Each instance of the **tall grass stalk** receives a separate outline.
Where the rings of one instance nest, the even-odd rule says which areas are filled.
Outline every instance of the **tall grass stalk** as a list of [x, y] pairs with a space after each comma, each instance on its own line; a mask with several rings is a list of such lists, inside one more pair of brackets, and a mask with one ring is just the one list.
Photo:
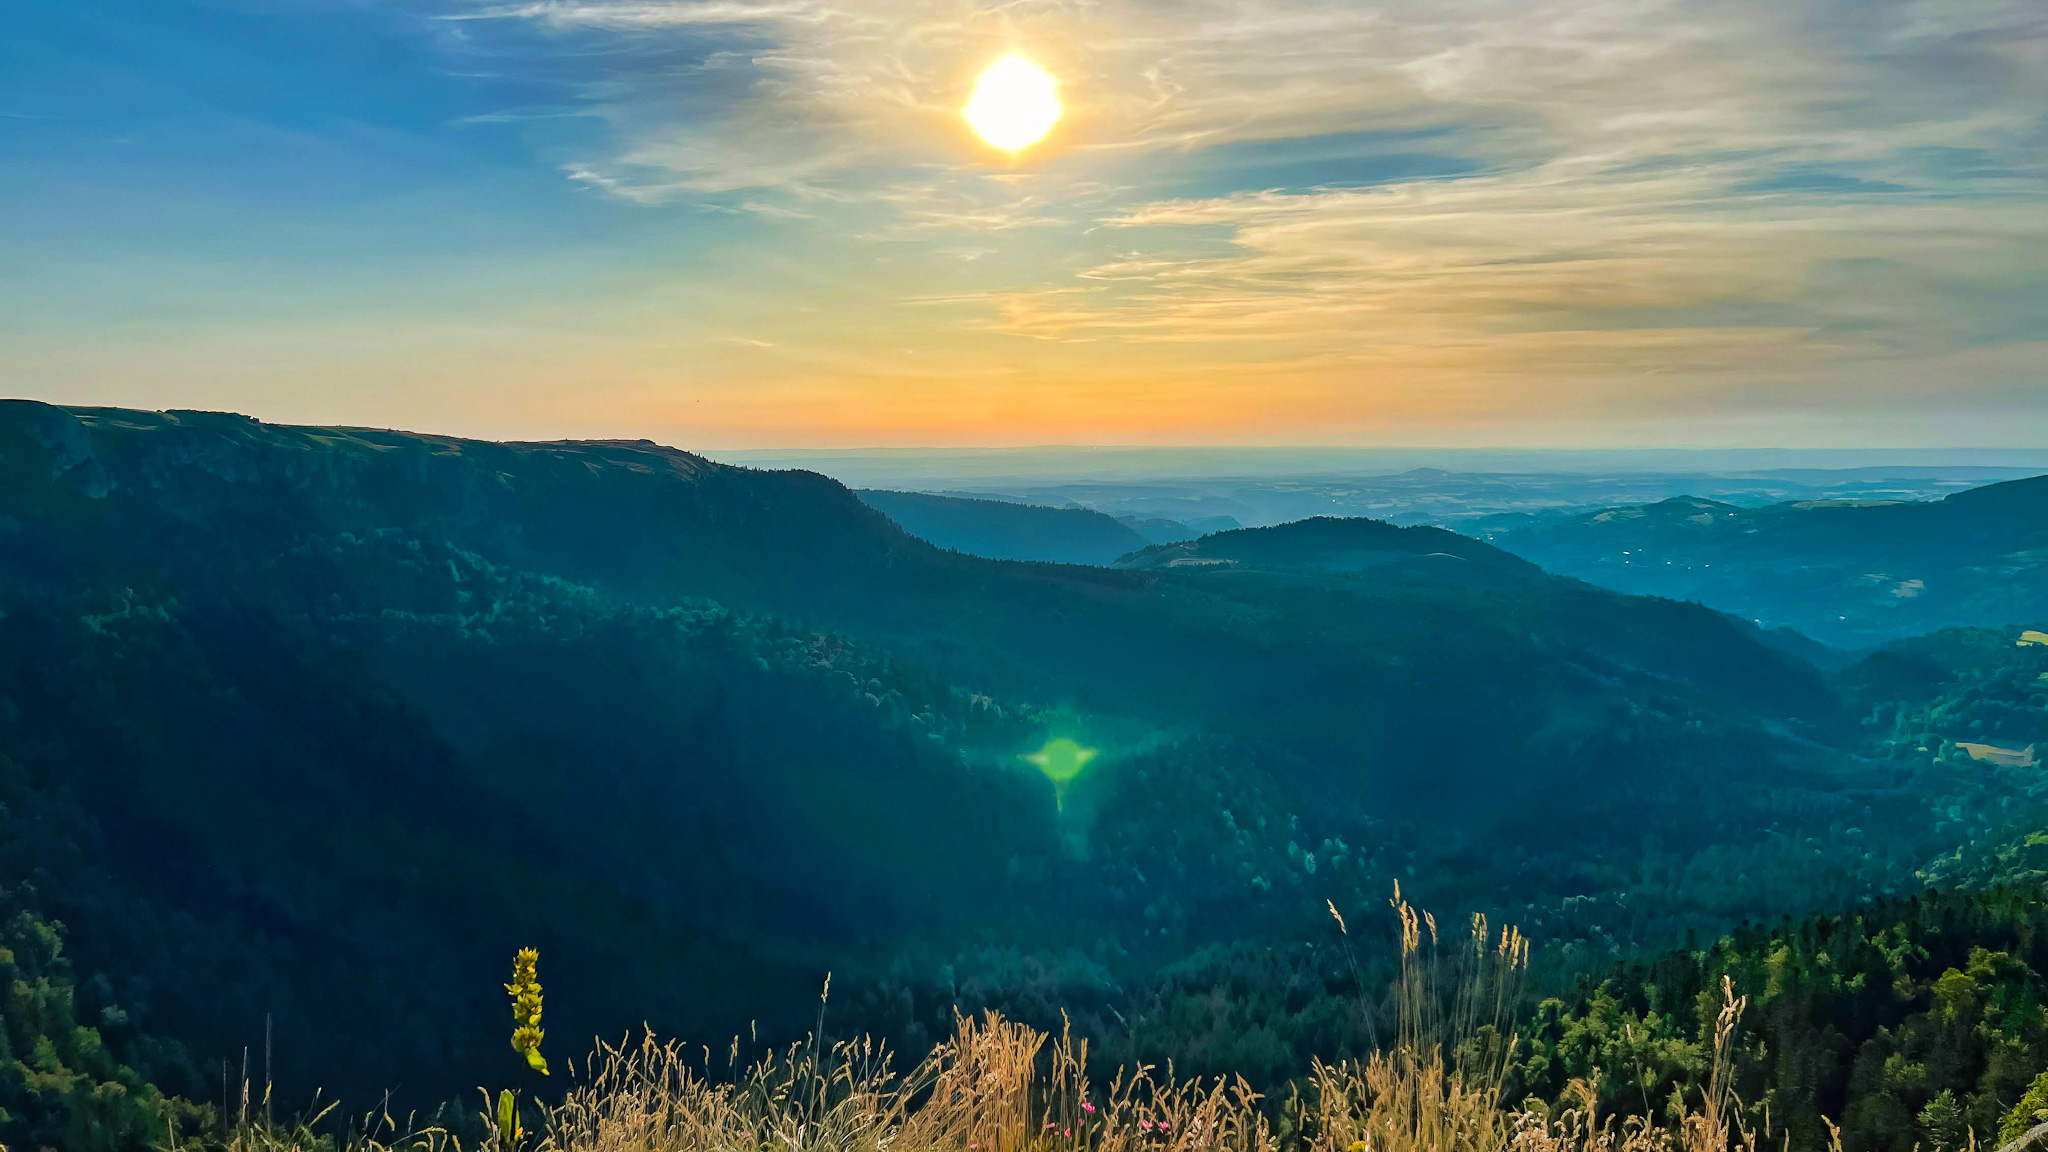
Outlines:
[[1304, 1131], [1311, 1148], [1368, 1152], [1424, 1152], [1503, 1149], [1513, 1142], [1516, 1119], [1502, 1106], [1515, 1043], [1512, 1026], [1527, 968], [1528, 942], [1516, 928], [1491, 929], [1484, 916], [1474, 915], [1467, 940], [1446, 950], [1435, 918], [1403, 901], [1397, 887], [1392, 903], [1400, 927], [1401, 971], [1394, 991], [1396, 1043], [1359, 1062], [1313, 1065], [1303, 1111]]
[[538, 1148], [545, 1152], [879, 1152], [892, 1149], [961, 1152], [1197, 1152], [1273, 1152], [1278, 1146], [1256, 1096], [1241, 1080], [1181, 1081], [1147, 1067], [1121, 1071], [1099, 1092], [1087, 1077], [1087, 1045], [1065, 1030], [1055, 1038], [995, 1014], [957, 1020], [954, 1033], [906, 1075], [895, 1074], [887, 1054], [869, 1040], [799, 1045], [756, 1064], [735, 1080], [719, 1082], [681, 1045], [645, 1039], [636, 1044], [602, 1047], [591, 1062], [591, 1074], [552, 1111]]
[[[1056, 1037], [995, 1014], [957, 1018], [953, 1034], [907, 1072], [897, 1072], [886, 1049], [869, 1039], [828, 1044], [818, 1035], [741, 1069], [737, 1040], [716, 1069], [709, 1051], [646, 1037], [598, 1047], [559, 1103], [535, 1108], [537, 1125], [522, 1136], [490, 1129], [479, 1152], [1758, 1152], [1769, 1136], [1743, 1129], [1733, 1089], [1735, 1037], [1746, 1001], [1724, 980], [1709, 1085], [1697, 1102], [1674, 1095], [1666, 1123], [1602, 1115], [1592, 1083], [1576, 1081], [1561, 1108], [1522, 1107], [1506, 1099], [1530, 943], [1514, 928], [1495, 930], [1475, 916], [1464, 941], [1445, 946], [1434, 919], [1398, 898], [1402, 948], [1394, 1043], [1359, 1062], [1316, 1063], [1287, 1110], [1297, 1122], [1280, 1136], [1272, 1110], [1241, 1078], [1189, 1079], [1149, 1066], [1122, 1068], [1101, 1085], [1090, 1080], [1087, 1043], [1064, 1027]], [[315, 1136], [317, 1120], [286, 1129], [254, 1118], [234, 1131], [225, 1152], [280, 1152], [317, 1146], [339, 1152], [463, 1152], [454, 1138], [435, 1130], [401, 1135], [364, 1126], [341, 1139]]]

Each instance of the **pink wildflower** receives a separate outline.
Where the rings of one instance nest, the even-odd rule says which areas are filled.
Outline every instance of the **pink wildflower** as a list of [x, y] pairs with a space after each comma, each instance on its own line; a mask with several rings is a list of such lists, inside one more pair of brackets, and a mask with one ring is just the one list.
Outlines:
[[1083, 1111], [1092, 1115], [1096, 1110], [1095, 1106], [1089, 1102], [1083, 1102], [1081, 1106]]

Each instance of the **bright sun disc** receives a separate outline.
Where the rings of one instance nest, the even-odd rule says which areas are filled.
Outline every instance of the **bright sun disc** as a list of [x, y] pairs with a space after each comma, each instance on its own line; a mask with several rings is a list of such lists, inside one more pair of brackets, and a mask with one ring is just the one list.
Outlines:
[[1012, 55], [997, 60], [983, 72], [963, 113], [973, 130], [991, 146], [1010, 152], [1020, 151], [1043, 138], [1063, 114], [1056, 80], [1036, 64], [1023, 57]]

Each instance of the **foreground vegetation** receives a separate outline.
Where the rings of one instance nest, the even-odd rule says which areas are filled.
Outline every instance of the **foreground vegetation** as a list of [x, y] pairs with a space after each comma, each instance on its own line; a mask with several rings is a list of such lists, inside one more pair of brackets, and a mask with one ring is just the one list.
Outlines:
[[[1362, 1152], [1724, 1152], [1753, 1148], [1770, 1133], [1746, 1128], [1729, 1079], [1743, 1002], [1724, 981], [1713, 1028], [1709, 1075], [1702, 1092], [1674, 1089], [1658, 1123], [1605, 1115], [1590, 1083], [1575, 1081], [1561, 1107], [1506, 1106], [1515, 1041], [1513, 1018], [1528, 942], [1512, 929], [1493, 932], [1477, 917], [1467, 938], [1439, 947], [1437, 923], [1398, 900], [1402, 974], [1393, 992], [1392, 1034], [1386, 1047], [1357, 1062], [1317, 1063], [1279, 1099], [1263, 1098], [1240, 1077], [1188, 1078], [1146, 1064], [1092, 1077], [1088, 1043], [1064, 1029], [1055, 1037], [994, 1014], [957, 1018], [954, 1032], [905, 1073], [872, 1041], [800, 1044], [740, 1070], [735, 1042], [721, 1076], [710, 1053], [652, 1039], [598, 1050], [580, 1081], [559, 1100], [517, 1117], [501, 1106], [480, 1137], [483, 1147], [541, 1152], [751, 1152], [828, 1149], [838, 1152]], [[229, 1129], [226, 1145], [233, 1152], [280, 1152], [329, 1141], [306, 1126], [282, 1127], [259, 1121]], [[431, 1152], [460, 1147], [460, 1137], [444, 1128], [391, 1137], [366, 1130], [341, 1140], [357, 1152], [402, 1148]]]
[[[0, 1075], [0, 1135], [11, 1148], [230, 1150], [620, 1152], [1021, 1152], [1278, 1152], [1725, 1152], [1758, 1148], [1853, 1152], [1972, 1152], [2048, 1120], [2048, 896], [2036, 890], [1916, 897], [1846, 915], [1746, 929], [1706, 947], [1623, 964], [1560, 995], [1528, 987], [1530, 944], [1517, 930], [1491, 930], [1480, 916], [1459, 939], [1397, 900], [1397, 975], [1384, 997], [1352, 987], [1302, 1004], [1304, 1014], [1337, 1014], [1358, 1039], [1356, 1053], [1320, 1052], [1271, 1086], [1238, 1074], [1202, 1075], [1173, 1060], [1132, 1060], [1128, 1040], [1103, 1046], [1064, 1025], [1048, 1033], [994, 1011], [956, 1015], [951, 1032], [905, 1070], [876, 1039], [828, 1040], [824, 1001], [811, 1036], [749, 1066], [737, 1037], [721, 1051], [646, 1036], [600, 1047], [587, 1062], [541, 1057], [540, 992], [531, 955], [523, 955], [513, 985], [516, 1058], [496, 1063], [496, 1076], [521, 1088], [441, 1108], [429, 1122], [399, 1121], [382, 1111], [348, 1123], [332, 1108], [292, 1123], [274, 1122], [268, 1092], [247, 1082], [203, 1105], [166, 1094], [112, 1055], [151, 1056], [174, 1075], [183, 1060], [174, 1047], [115, 1031], [106, 1036], [47, 1009], [74, 1003], [75, 991], [46, 973], [37, 985], [44, 1032], [35, 1035], [19, 977], [6, 1016], [15, 1061]], [[1353, 937], [1333, 908], [1340, 951]], [[1252, 1027], [1284, 1027], [1284, 1011]]]

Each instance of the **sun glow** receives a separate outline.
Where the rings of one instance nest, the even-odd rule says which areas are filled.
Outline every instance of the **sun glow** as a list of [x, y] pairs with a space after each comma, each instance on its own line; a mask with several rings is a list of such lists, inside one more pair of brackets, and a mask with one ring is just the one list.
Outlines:
[[969, 124], [985, 142], [1003, 151], [1017, 152], [1041, 140], [1059, 119], [1063, 111], [1056, 80], [1036, 64], [1020, 55], [1006, 55], [989, 66], [982, 74], [963, 113]]
[[1099, 754], [1098, 749], [1083, 746], [1069, 738], [1062, 737], [1049, 740], [1040, 751], [1024, 754], [1021, 758], [1034, 764], [1054, 784], [1056, 807], [1063, 810], [1065, 794], [1069, 786]]

